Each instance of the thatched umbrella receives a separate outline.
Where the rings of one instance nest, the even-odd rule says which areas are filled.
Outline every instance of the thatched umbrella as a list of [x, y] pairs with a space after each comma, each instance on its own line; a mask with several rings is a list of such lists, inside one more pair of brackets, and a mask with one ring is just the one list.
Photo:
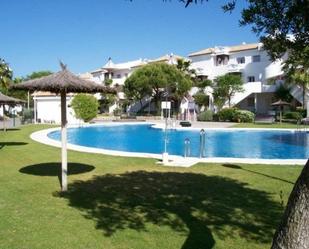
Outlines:
[[282, 108], [285, 104], [286, 106], [290, 105], [290, 103], [283, 101], [280, 99], [280, 100], [275, 102], [271, 104], [271, 106], [275, 106], [280, 108], [280, 124], [282, 121]]
[[80, 93], [85, 92], [89, 93], [104, 92], [113, 92], [113, 90], [109, 88], [103, 86], [91, 81], [82, 79], [74, 74], [67, 70], [66, 65], [60, 62], [62, 70], [56, 73], [40, 78], [26, 81], [12, 86], [13, 89], [21, 89], [31, 91], [47, 91], [55, 93], [60, 94], [61, 98], [61, 139], [62, 145], [61, 152], [62, 156], [61, 179], [61, 187], [62, 191], [67, 191], [67, 132], [66, 97], [66, 93]]
[[5, 132], [6, 130], [4, 117], [4, 113], [5, 107], [4, 107], [6, 104], [9, 105], [21, 104], [22, 103], [26, 101], [24, 101], [16, 98], [10, 97], [5, 95], [0, 92], [0, 105], [4, 106], [3, 107], [3, 128]]

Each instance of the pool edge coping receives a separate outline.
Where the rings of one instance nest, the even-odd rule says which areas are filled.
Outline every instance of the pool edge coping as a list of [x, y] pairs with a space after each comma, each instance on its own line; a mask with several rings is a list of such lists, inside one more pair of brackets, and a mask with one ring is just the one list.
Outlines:
[[[188, 157], [186, 158], [182, 156], [174, 155], [169, 155], [169, 163], [166, 164], [166, 166], [170, 166], [189, 167], [194, 165], [198, 163], [234, 163], [253, 164], [284, 165], [305, 165], [307, 159], [268, 159], [246, 158], [214, 157], [208, 158]], [[114, 156], [135, 157], [141, 158], [162, 159], [162, 154], [149, 153], [129, 152], [114, 150], [110, 150], [77, 145], [67, 143], [67, 148], [74, 151], [90, 153], [101, 154]], [[48, 137], [48, 133], [62, 129], [59, 127], [55, 127], [41, 130], [34, 132], [30, 135], [30, 138], [35, 141], [43, 144], [61, 148], [61, 142], [55, 140]], [[150, 122], [143, 122], [127, 123], [123, 122], [121, 123], [91, 124], [75, 125], [71, 125], [67, 128], [87, 127], [92, 126], [107, 126], [130, 125], [135, 125], [139, 124], [152, 125], [153, 128], [164, 129], [164, 124], [157, 124]], [[203, 128], [209, 130], [261, 130], [265, 131], [280, 130], [295, 132], [298, 129], [280, 129], [274, 128], [270, 129], [266, 128]], [[200, 128], [184, 127], [176, 128], [176, 130], [200, 130]]]

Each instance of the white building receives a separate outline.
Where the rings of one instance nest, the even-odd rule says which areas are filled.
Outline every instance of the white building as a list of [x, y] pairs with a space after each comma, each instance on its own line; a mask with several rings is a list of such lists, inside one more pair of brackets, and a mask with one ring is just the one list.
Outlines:
[[[198, 76], [213, 80], [217, 77], [229, 73], [240, 74], [244, 82], [244, 92], [238, 93], [232, 98], [231, 103], [234, 106], [256, 112], [258, 114], [267, 114], [271, 108], [271, 103], [275, 101], [274, 94], [278, 86], [284, 82], [284, 74], [282, 70], [282, 60], [272, 62], [260, 42], [253, 44], [243, 44], [235, 46], [224, 46], [209, 48], [189, 54], [188, 56], [192, 63], [192, 68], [196, 70]], [[149, 63], [159, 62], [163, 62], [175, 65], [178, 59], [186, 59], [183, 57], [172, 54], [168, 54], [153, 60], [141, 59], [120, 63], [115, 63], [109, 58], [106, 64], [99, 69], [79, 75], [82, 78], [97, 82], [99, 84], [106, 84], [106, 80], [112, 80], [112, 87], [117, 87], [117, 102], [109, 108], [108, 112], [111, 113], [118, 107], [118, 103], [124, 100], [125, 98], [122, 88], [126, 79], [137, 69]], [[35, 106], [35, 120], [46, 123], [60, 123], [60, 97], [53, 94], [40, 92], [33, 95]], [[150, 111], [151, 97], [144, 97], [142, 104], [138, 102], [130, 106], [130, 111], [137, 112], [142, 108], [148, 106]], [[291, 94], [299, 104], [302, 104], [302, 95], [303, 89], [295, 84], [291, 89]], [[80, 121], [75, 118], [73, 110], [68, 107], [68, 123], [79, 123]], [[204, 92], [210, 97], [209, 108], [214, 110], [212, 90], [209, 86]], [[189, 109], [184, 107], [191, 102], [184, 99], [182, 107], [182, 114], [187, 113]], [[188, 94], [192, 96], [197, 92], [198, 88], [192, 88]], [[72, 100], [73, 95], [67, 97], [68, 104]], [[102, 98], [100, 94], [95, 94], [99, 101]], [[307, 93], [307, 104], [309, 98]]]
[[[279, 85], [283, 83], [282, 59], [272, 63], [266, 51], [263, 48], [263, 44], [259, 43], [253, 44], [243, 44], [235, 46], [224, 46], [209, 48], [196, 52], [192, 53], [188, 56], [192, 62], [192, 66], [197, 72], [197, 74], [206, 78], [213, 80], [217, 77], [225, 74], [232, 73], [240, 74], [244, 83], [244, 92], [235, 94], [231, 101], [231, 104], [240, 108], [254, 111], [259, 114], [265, 114], [270, 110], [272, 101], [274, 102], [273, 94]], [[292, 96], [299, 102], [302, 103], [301, 95], [303, 90], [296, 86], [294, 86], [291, 91]], [[211, 99], [211, 104], [210, 108], [213, 108], [212, 101], [211, 89], [207, 89]], [[192, 89], [191, 94], [196, 93], [196, 89]]]
[[[177, 64], [177, 59], [183, 59], [183, 57], [176, 55], [171, 53], [152, 60], [145, 59], [141, 59], [120, 63], [114, 63], [110, 57], [106, 64], [102, 67], [89, 73], [93, 76], [92, 80], [98, 83], [104, 84], [108, 80], [112, 80], [111, 87], [117, 87], [117, 95], [118, 103], [125, 99], [125, 95], [122, 89], [126, 79], [137, 69], [149, 63], [162, 62], [168, 63], [173, 65]], [[142, 107], [140, 103], [137, 103], [130, 107], [133, 112], [140, 110], [143, 106], [147, 105], [151, 99], [146, 97], [142, 102]], [[119, 107], [116, 102], [115, 104], [109, 107], [109, 113], [112, 113], [115, 109]], [[98, 94], [97, 97], [99, 99], [101, 98]], [[89, 75], [87, 73], [83, 75]]]
[[[41, 92], [39, 91], [32, 94], [34, 102], [34, 119], [36, 123], [52, 123], [61, 124], [61, 105], [60, 96], [53, 93], [47, 92]], [[78, 124], [82, 122], [81, 120], [75, 118], [74, 111], [70, 106], [70, 104], [75, 94], [66, 94], [67, 108], [67, 120], [69, 124]]]

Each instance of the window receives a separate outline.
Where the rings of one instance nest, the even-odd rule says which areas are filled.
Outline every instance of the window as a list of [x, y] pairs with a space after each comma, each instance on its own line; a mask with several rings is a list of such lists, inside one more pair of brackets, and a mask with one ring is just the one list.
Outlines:
[[247, 80], [248, 78], [247, 82], [255, 82], [255, 76], [248, 76], [248, 77]]
[[216, 59], [215, 64], [216, 66], [227, 65], [229, 60], [229, 56], [227, 55], [218, 55], [217, 57], [216, 55]]
[[125, 78], [128, 78], [128, 73], [125, 73]]
[[121, 78], [121, 74], [117, 74], [117, 78]]
[[260, 55], [255, 55], [253, 56], [252, 57], [252, 62], [260, 62], [261, 58], [260, 59]]
[[237, 64], [244, 64], [245, 62], [245, 57], [238, 57], [237, 60]]

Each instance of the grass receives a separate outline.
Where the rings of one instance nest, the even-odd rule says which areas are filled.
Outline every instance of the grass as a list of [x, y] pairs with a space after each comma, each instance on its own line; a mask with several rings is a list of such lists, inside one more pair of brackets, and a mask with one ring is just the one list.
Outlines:
[[195, 249], [225, 248], [234, 249], [250, 248], [254, 249], [270, 247], [273, 234], [278, 224], [292, 187], [300, 172], [301, 166], [285, 166], [214, 164], [199, 164], [190, 168], [166, 167], [158, 166], [155, 160], [106, 156], [69, 151], [69, 191], [63, 194], [59, 192], [59, 169], [60, 149], [40, 144], [30, 140], [29, 135], [36, 130], [49, 127], [29, 125], [18, 130], [0, 131], [0, 249], [45, 248], [77, 248], [142, 249], [146, 248]]
[[275, 123], [271, 124], [255, 123], [240, 123], [233, 126], [235, 128], [277, 128], [286, 129], [290, 129], [305, 128], [303, 127], [309, 128], [309, 126], [300, 125], [302, 126], [300, 126], [296, 124], [288, 123]]

